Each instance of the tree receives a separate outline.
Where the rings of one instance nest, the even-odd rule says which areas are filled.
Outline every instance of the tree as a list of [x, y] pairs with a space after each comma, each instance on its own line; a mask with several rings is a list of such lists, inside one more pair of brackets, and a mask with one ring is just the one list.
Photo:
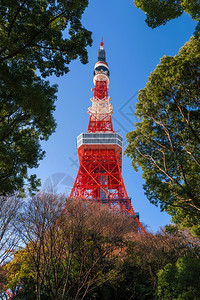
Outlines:
[[165, 210], [171, 214], [175, 222], [180, 223], [185, 226], [198, 226], [200, 214], [200, 150], [199, 146], [200, 140], [200, 75], [200, 39], [191, 38], [175, 57], [165, 56], [161, 59], [161, 62], [150, 76], [146, 87], [140, 91], [138, 97], [139, 101], [136, 105], [136, 114], [141, 121], [135, 124], [136, 128], [135, 130], [127, 134], [128, 146], [125, 153], [132, 158], [132, 165], [136, 171], [138, 166], [142, 168], [145, 181], [144, 187], [148, 198], [154, 205], [160, 205], [162, 210]]
[[[157, 275], [159, 271], [169, 264], [175, 265], [178, 259], [187, 256], [190, 252], [199, 260], [199, 240], [192, 237], [188, 231], [180, 232], [176, 227], [168, 228], [168, 233], [164, 230], [156, 234], [148, 233], [144, 235], [138, 234], [134, 219], [129, 216], [112, 211], [105, 206], [89, 201], [70, 200], [48, 193], [37, 195], [28, 201], [27, 205], [21, 213], [19, 221], [19, 232], [25, 247], [15, 252], [13, 259], [0, 269], [0, 298], [5, 299], [5, 292], [9, 290], [14, 299], [38, 299], [42, 300], [51, 299], [76, 299], [106, 299], [154, 299], [157, 286]], [[67, 207], [65, 213], [61, 214], [67, 201]], [[194, 275], [198, 274], [194, 267]], [[192, 276], [193, 268], [189, 274]]]
[[20, 249], [14, 253], [13, 260], [8, 263], [4, 266], [4, 270], [6, 271], [6, 282], [3, 286], [2, 291], [2, 299], [6, 296], [7, 292], [12, 295], [12, 299], [17, 299], [32, 300], [36, 299], [36, 291], [35, 287], [36, 285], [36, 281], [35, 272], [33, 271], [32, 264], [31, 256], [30, 256], [27, 248], [25, 249]]
[[7, 198], [5, 197], [0, 197], [0, 266], [10, 259], [13, 255], [13, 252], [19, 247], [18, 243], [19, 241], [19, 237], [16, 231], [16, 227], [17, 217], [19, 211], [21, 207], [20, 199], [16, 197]]
[[155, 1], [149, 0], [134, 0], [134, 3], [136, 7], [141, 9], [146, 15], [146, 22], [148, 26], [153, 28], [157, 27], [161, 25], [165, 25], [167, 22], [180, 16], [185, 12], [191, 16], [193, 20], [197, 21], [198, 23], [196, 29], [196, 34], [199, 34], [200, 28], [200, 4], [198, 0], [153, 0]]
[[157, 293], [158, 299], [164, 300], [170, 299], [179, 300], [196, 300], [200, 298], [200, 261], [199, 257], [194, 256], [192, 253], [188, 253], [188, 254], [181, 258], [179, 258], [175, 264], [170, 263], [166, 265], [163, 269], [158, 272], [158, 282]]
[[15, 253], [19, 247], [19, 236], [17, 233], [16, 229], [17, 217], [19, 212], [21, 208], [21, 200], [17, 197], [9, 197], [11, 198], [1, 196], [0, 199], [0, 299], [9, 299], [8, 295], [4, 293], [4, 288], [7, 282], [7, 272], [5, 269], [5, 264], [13, 258], [14, 251]]
[[157, 284], [157, 275], [158, 271], [166, 265], [166, 264], [176, 262], [178, 258], [182, 257], [186, 253], [188, 252], [188, 239], [182, 233], [178, 231], [173, 234], [168, 234], [165, 230], [161, 230], [159, 233], [155, 234], [148, 233], [147, 235], [136, 235], [133, 239], [129, 239], [127, 243], [127, 252], [126, 259], [129, 263], [130, 266], [134, 266], [141, 269], [148, 279], [148, 286], [150, 291], [155, 291]]
[[31, 189], [35, 189], [38, 183], [35, 176], [28, 176], [27, 172], [28, 168], [37, 167], [39, 161], [44, 157], [44, 153], [41, 149], [40, 144], [40, 140], [46, 140], [55, 130], [56, 125], [53, 116], [55, 105], [57, 86], [51, 86], [44, 78], [50, 75], [54, 74], [58, 76], [65, 74], [69, 71], [68, 64], [79, 56], [82, 63], [87, 63], [87, 54], [86, 47], [91, 44], [91, 32], [87, 31], [82, 25], [80, 20], [83, 13], [88, 4], [87, 0], [56, 0], [21, 0], [13, 1], [1, 1], [0, 6], [0, 61], [1, 65], [0, 72], [0, 165], [0, 195], [6, 195], [11, 194], [23, 188], [26, 179], [28, 180]]
[[7, 264], [6, 269], [8, 272], [8, 285], [4, 288], [11, 288], [17, 294], [30, 290], [36, 290], [37, 299], [45, 299], [46, 295], [51, 299], [84, 299], [93, 295], [99, 291], [99, 287], [116, 277], [117, 271], [113, 266], [123, 248], [123, 238], [127, 233], [137, 230], [137, 223], [131, 218], [117, 213], [115, 214], [107, 208], [91, 202], [83, 201], [67, 200], [67, 208], [64, 214], [62, 214], [67, 199], [48, 193], [37, 195], [29, 201], [20, 218], [20, 226], [19, 231], [23, 242], [26, 246], [24, 250], [20, 250], [15, 256], [13, 261]]
[[[177, 230], [173, 231], [169, 234], [163, 228], [161, 231], [155, 234], [148, 233], [144, 235], [138, 234], [135, 232], [130, 233], [124, 237], [123, 250], [118, 255], [118, 259], [113, 267], [117, 272], [116, 276], [99, 288], [96, 299], [103, 299], [107, 300], [111, 299], [116, 300], [121, 299], [155, 299], [155, 294], [157, 286], [157, 273], [169, 263], [176, 263], [177, 259], [188, 253], [193, 248], [193, 244], [190, 244], [191, 237], [184, 232], [181, 232]], [[197, 254], [199, 249], [198, 247]]]
[[[26, 184], [30, 185], [30, 189], [35, 189], [38, 183], [35, 176], [28, 176], [28, 168], [38, 167], [38, 161], [44, 157], [44, 153], [41, 149], [40, 143], [40, 139], [48, 139], [49, 136], [55, 129], [56, 124], [52, 113], [55, 108], [54, 104], [57, 88], [54, 86], [51, 87], [48, 82], [43, 81], [39, 77], [35, 75], [34, 71], [25, 66], [20, 62], [10, 63], [10, 70], [6, 67], [5, 75], [0, 78], [1, 87], [0, 92], [1, 105], [0, 116], [0, 195], [4, 196], [13, 194], [17, 191], [22, 191], [25, 183], [25, 179], [29, 179]], [[3, 72], [3, 65], [1, 69], [1, 75]]]

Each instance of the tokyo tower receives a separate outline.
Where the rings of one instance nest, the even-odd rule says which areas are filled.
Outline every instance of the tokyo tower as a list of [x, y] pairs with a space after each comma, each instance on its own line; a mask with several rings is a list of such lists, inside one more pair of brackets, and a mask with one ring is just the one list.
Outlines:
[[81, 133], [77, 138], [77, 144], [79, 160], [79, 170], [73, 187], [70, 196], [71, 199], [82, 199], [89, 200], [89, 199], [107, 204], [111, 209], [119, 208], [122, 212], [133, 216], [138, 224], [139, 231], [146, 233], [135, 212], [132, 207], [130, 198], [128, 197], [121, 173], [122, 165], [122, 152], [123, 138], [113, 130], [112, 119], [113, 108], [111, 103], [111, 99], [108, 95], [109, 73], [109, 68], [106, 60], [105, 51], [103, 45], [103, 40], [101, 40], [97, 63], [95, 64], [93, 81], [95, 86], [93, 90], [94, 93], [93, 98], [90, 99], [92, 103], [88, 110], [90, 117], [87, 133]]

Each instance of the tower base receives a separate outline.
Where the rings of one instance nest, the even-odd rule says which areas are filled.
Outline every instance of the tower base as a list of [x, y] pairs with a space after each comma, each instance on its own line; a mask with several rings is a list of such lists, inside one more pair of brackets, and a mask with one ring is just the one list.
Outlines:
[[78, 148], [79, 160], [80, 165], [76, 179], [69, 198], [81, 199], [86, 200], [91, 200], [106, 204], [106, 205], [115, 210], [116, 209], [120, 210], [124, 214], [128, 214], [134, 217], [138, 225], [139, 230], [146, 234], [146, 232], [135, 213], [131, 204], [131, 201], [127, 194], [121, 173], [121, 161], [119, 165], [119, 160], [118, 145], [108, 145], [107, 147], [104, 145], [99, 145], [97, 149], [97, 145], [83, 145]]

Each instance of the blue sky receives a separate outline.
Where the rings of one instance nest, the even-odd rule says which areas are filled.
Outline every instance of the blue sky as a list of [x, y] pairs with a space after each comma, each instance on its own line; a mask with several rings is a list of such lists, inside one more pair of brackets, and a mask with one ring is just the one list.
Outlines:
[[[89, 61], [87, 65], [82, 65], [79, 60], [70, 63], [70, 72], [61, 78], [51, 77], [49, 82], [58, 84], [59, 88], [55, 114], [57, 125], [56, 131], [47, 142], [43, 142], [42, 146], [46, 153], [46, 157], [41, 161], [38, 169], [30, 171], [41, 178], [43, 188], [48, 187], [50, 182], [54, 184], [58, 192], [69, 192], [78, 171], [78, 159], [76, 145], [76, 137], [82, 132], [86, 132], [89, 119], [87, 111], [92, 95], [91, 88], [93, 88], [93, 70], [97, 57], [101, 37], [103, 37], [107, 60], [110, 70], [110, 88], [109, 93], [111, 97], [114, 110], [113, 119], [114, 129], [125, 138], [125, 134], [133, 129], [136, 118], [134, 114], [138, 91], [145, 87], [149, 75], [156, 67], [163, 55], [175, 55], [194, 32], [195, 24], [186, 14], [179, 18], [170, 22], [166, 25], [153, 30], [147, 27], [145, 20], [145, 14], [141, 11], [136, 9], [132, 1], [96, 0], [90, 2], [88, 7], [83, 16], [83, 23], [87, 29], [92, 31], [93, 45], [88, 49]], [[128, 194], [132, 199], [132, 204], [135, 211], [140, 213], [140, 219], [143, 223], [148, 225], [149, 229], [155, 232], [162, 226], [170, 222], [170, 217], [150, 203], [144, 195], [142, 174], [141, 170], [135, 172], [131, 166], [131, 159], [123, 157], [122, 173]], [[126, 146], [126, 140], [124, 140], [124, 150]]]

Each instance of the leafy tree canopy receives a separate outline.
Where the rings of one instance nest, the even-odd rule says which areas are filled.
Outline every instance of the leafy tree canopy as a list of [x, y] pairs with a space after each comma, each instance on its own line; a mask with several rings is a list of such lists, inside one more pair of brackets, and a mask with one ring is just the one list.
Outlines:
[[200, 150], [199, 146], [200, 140], [200, 74], [200, 39], [191, 38], [175, 57], [167, 56], [162, 57], [160, 64], [151, 75], [145, 88], [140, 91], [138, 97], [139, 101], [136, 106], [136, 114], [140, 120], [136, 125], [135, 130], [127, 134], [128, 146], [125, 153], [132, 158], [132, 165], [136, 171], [138, 167], [142, 167], [143, 172], [143, 176], [146, 182], [144, 186], [147, 196], [152, 203], [157, 205], [160, 204], [162, 209], [167, 211], [173, 216], [173, 220], [185, 226], [198, 226], [200, 215], [200, 190], [199, 186], [200, 176]]
[[1, 65], [0, 72], [0, 195], [4, 195], [11, 194], [20, 189], [24, 186], [24, 178], [31, 182], [30, 189], [36, 188], [38, 183], [35, 176], [28, 177], [27, 172], [28, 168], [38, 167], [38, 161], [44, 157], [44, 153], [41, 149], [39, 140], [46, 139], [55, 131], [56, 124], [52, 114], [55, 109], [55, 104], [57, 88], [55, 85], [51, 86], [48, 81], [44, 80], [45, 77], [53, 74], [60, 76], [69, 71], [68, 64], [79, 56], [82, 63], [87, 63], [87, 52], [86, 47], [91, 44], [91, 33], [84, 28], [81, 23], [81, 17], [89, 1], [81, 0], [19, 0], [15, 1], [9, 0], [1, 0], [0, 5], [0, 61]]
[[[38, 69], [43, 77], [53, 74], [62, 75], [69, 71], [68, 66], [69, 62], [79, 56], [83, 63], [87, 63], [87, 55], [86, 46], [91, 44], [91, 32], [87, 31], [82, 25], [80, 20], [83, 13], [89, 2], [85, 0], [19, 0], [15, 1], [9, 0], [2, 0], [0, 6], [0, 24], [1, 28], [0, 37], [0, 62], [7, 62], [11, 58], [16, 58], [21, 60], [34, 69]], [[66, 33], [62, 32], [67, 29]]]
[[200, 283], [199, 279], [200, 275], [200, 262], [199, 257], [197, 257], [192, 254], [187, 254], [186, 256], [179, 258], [175, 264], [170, 263], [166, 265], [163, 269], [158, 272], [158, 284], [157, 291], [158, 299], [167, 300], [167, 299], [182, 300], [191, 300], [200, 298]]
[[[36, 281], [36, 277], [32, 267], [32, 262], [31, 257], [29, 253], [26, 248], [25, 249], [17, 251], [14, 255], [14, 256], [13, 260], [6, 265], [5, 266], [7, 280], [7, 284], [4, 286], [4, 290], [8, 290], [7, 289], [11, 290], [13, 294], [17, 295], [18, 299], [21, 297], [21, 299], [35, 299], [35, 287], [34, 285]], [[21, 284], [21, 286], [18, 285], [19, 281]]]
[[200, 29], [200, 4], [198, 0], [134, 0], [134, 3], [136, 7], [141, 9], [146, 15], [146, 22], [148, 26], [153, 28], [157, 27], [161, 25], [165, 25], [168, 21], [176, 18], [180, 16], [185, 12], [191, 16], [193, 20], [197, 21], [196, 34], [199, 33]]

